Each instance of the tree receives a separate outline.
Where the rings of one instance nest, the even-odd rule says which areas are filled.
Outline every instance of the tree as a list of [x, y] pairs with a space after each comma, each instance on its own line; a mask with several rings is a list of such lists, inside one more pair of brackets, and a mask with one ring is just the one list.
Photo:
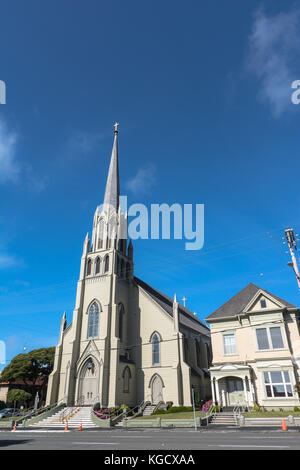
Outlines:
[[25, 388], [29, 390], [33, 395], [37, 390], [37, 380], [39, 380], [39, 388], [41, 389], [42, 395], [45, 395], [46, 387], [48, 382], [48, 378], [53, 368], [55, 350], [54, 346], [49, 348], [44, 348], [33, 350], [25, 354], [20, 354], [14, 357], [8, 365], [3, 370], [0, 376], [0, 382], [7, 382], [12, 383], [16, 381], [23, 381]]
[[11, 391], [10, 389], [7, 395], [7, 403], [13, 403], [15, 408], [17, 403], [25, 404], [26, 406], [26, 402], [32, 398], [32, 395], [29, 393], [23, 390], [19, 389], [12, 389]]

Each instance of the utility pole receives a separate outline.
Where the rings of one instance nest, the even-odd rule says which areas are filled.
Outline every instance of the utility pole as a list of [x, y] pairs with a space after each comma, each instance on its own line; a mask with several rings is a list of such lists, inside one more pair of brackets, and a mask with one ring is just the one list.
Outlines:
[[288, 265], [292, 267], [296, 276], [297, 281], [299, 290], [300, 290], [300, 278], [298, 266], [294, 251], [297, 251], [297, 242], [295, 237], [294, 230], [289, 227], [285, 230], [285, 234], [290, 253], [293, 262], [289, 262]]

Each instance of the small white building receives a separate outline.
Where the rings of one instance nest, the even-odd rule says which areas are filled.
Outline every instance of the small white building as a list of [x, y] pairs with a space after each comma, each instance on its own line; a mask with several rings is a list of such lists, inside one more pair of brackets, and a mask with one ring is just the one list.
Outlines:
[[104, 407], [126, 404], [132, 407], [144, 401], [154, 403], [172, 401], [174, 405], [191, 405], [191, 391], [193, 386], [198, 399], [204, 400], [210, 397], [210, 385], [208, 369], [210, 365], [210, 329], [185, 307], [147, 284], [134, 276], [133, 247], [132, 242], [127, 243], [127, 214], [122, 213], [119, 203], [118, 132], [115, 125], [115, 135], [102, 209], [97, 208], [94, 216], [91, 242], [88, 233], [84, 242], [73, 320], [68, 326], [64, 315], [61, 324], [59, 342], [56, 348], [54, 369], [49, 378], [47, 404], [63, 400], [69, 405], [91, 405], [98, 402]]
[[205, 319], [210, 324], [213, 355], [213, 363], [210, 369], [213, 401], [225, 407], [245, 406], [251, 408], [255, 403], [267, 409], [290, 408], [300, 405], [298, 394], [295, 390], [295, 385], [299, 380], [300, 352], [299, 319], [300, 312], [297, 307], [267, 291], [253, 284], [249, 284]]

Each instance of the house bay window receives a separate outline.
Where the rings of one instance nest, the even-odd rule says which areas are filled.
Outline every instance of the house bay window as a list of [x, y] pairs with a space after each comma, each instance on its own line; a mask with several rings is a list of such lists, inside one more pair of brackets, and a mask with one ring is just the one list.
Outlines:
[[224, 354], [227, 355], [234, 355], [237, 353], [236, 348], [235, 335], [233, 334], [225, 334], [224, 336], [223, 334], [224, 348]]
[[266, 392], [267, 397], [272, 398], [289, 397], [293, 397], [292, 387], [290, 377], [289, 371], [273, 371], [271, 372], [264, 372], [264, 380]]
[[257, 345], [259, 350], [278, 349], [283, 349], [284, 346], [281, 329], [280, 327], [270, 327], [266, 328], [256, 328]]

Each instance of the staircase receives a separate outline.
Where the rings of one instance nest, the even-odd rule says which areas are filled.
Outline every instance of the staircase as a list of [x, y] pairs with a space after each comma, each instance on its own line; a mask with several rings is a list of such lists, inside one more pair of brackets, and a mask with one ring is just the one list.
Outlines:
[[66, 407], [59, 411], [53, 415], [38, 422], [32, 425], [32, 427], [59, 428], [64, 428], [67, 423], [69, 428], [78, 428], [82, 424], [82, 429], [89, 428], [93, 428], [97, 427], [93, 422], [91, 416], [92, 408], [88, 406], [86, 407]]
[[238, 425], [235, 413], [232, 411], [226, 411], [228, 412], [223, 412], [215, 413], [212, 418], [210, 424], [216, 425], [231, 426], [236, 426]]
[[144, 410], [143, 412], [143, 416], [147, 416], [151, 415], [154, 410], [155, 410], [156, 406], [157, 405], [147, 405]]

